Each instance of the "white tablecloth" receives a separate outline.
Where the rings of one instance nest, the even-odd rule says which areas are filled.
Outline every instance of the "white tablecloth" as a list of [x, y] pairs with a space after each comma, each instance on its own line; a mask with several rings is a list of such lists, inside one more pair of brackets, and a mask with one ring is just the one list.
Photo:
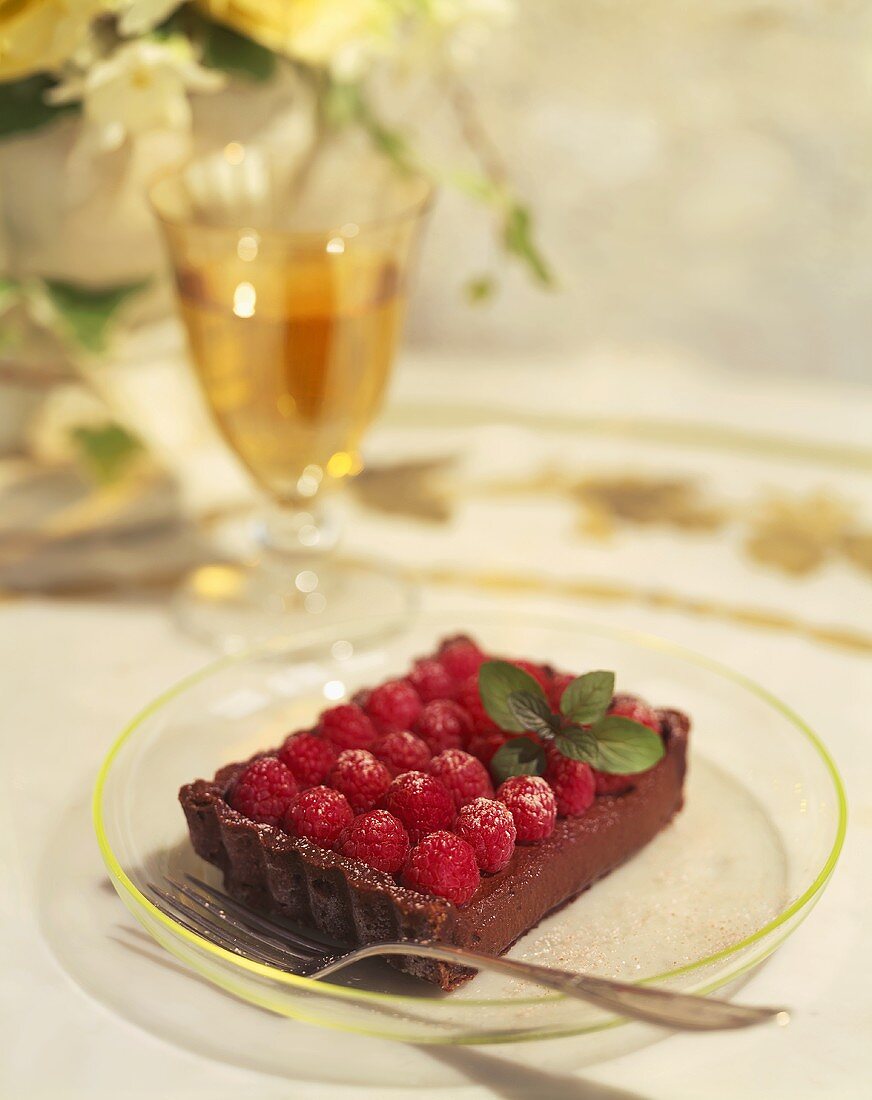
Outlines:
[[[383, 1059], [398, 1067], [397, 1098], [437, 1087], [456, 1100], [490, 1097], [692, 1098], [865, 1096], [872, 1070], [869, 1042], [872, 890], [867, 866], [872, 827], [872, 759], [868, 731], [872, 702], [872, 575], [839, 551], [844, 535], [837, 529], [814, 566], [799, 573], [748, 552], [759, 494], [823, 494], [846, 503], [851, 531], [872, 527], [871, 392], [773, 382], [757, 387], [670, 362], [636, 362], [604, 352], [584, 364], [448, 364], [412, 355], [400, 372], [390, 411], [371, 442], [375, 462], [391, 465], [399, 455], [456, 455], [455, 472], [442, 486], [450, 518], [437, 522], [387, 514], [360, 498], [353, 509], [354, 548], [386, 553], [420, 572], [429, 604], [498, 598], [507, 587], [534, 578], [520, 597], [543, 609], [576, 606], [585, 618], [659, 633], [752, 674], [792, 705], [824, 737], [845, 777], [852, 814], [847, 843], [833, 880], [812, 915], [741, 992], [747, 1001], [790, 1004], [796, 1016], [789, 1028], [712, 1036], [675, 1036], [614, 1061], [578, 1070], [571, 1039], [514, 1048], [420, 1050], [288, 1024], [288, 1041], [299, 1050], [302, 1085], [203, 1058], [134, 1026], [87, 993], [61, 968], [42, 934], [40, 864], [61, 816], [86, 802], [99, 762], [125, 720], [163, 688], [210, 658], [208, 651], [176, 632], [163, 597], [120, 599], [22, 597], [0, 602], [0, 675], [6, 784], [0, 841], [5, 890], [0, 891], [4, 948], [0, 979], [0, 1095], [12, 1097], [215, 1097], [333, 1097], [370, 1095], [313, 1070], [312, 1058], [353, 1067], [354, 1058]], [[580, 477], [663, 477], [690, 471], [702, 481], [705, 506], [729, 502], [729, 518], [700, 533], [664, 518], [644, 523], [605, 510], [608, 531], [576, 531], [593, 520], [569, 490], [550, 499], [522, 487], [534, 471], [554, 466], [556, 441]], [[103, 870], [82, 808], [75, 819], [99, 884]], [[446, 424], [436, 405], [460, 403], [470, 410], [471, 425]], [[488, 414], [482, 426], [474, 409], [491, 405], [511, 411], [505, 424]], [[623, 421], [644, 417], [649, 437], [640, 440]], [[664, 420], [685, 424], [678, 438], [662, 439]], [[118, 923], [130, 921], [118, 902]]]

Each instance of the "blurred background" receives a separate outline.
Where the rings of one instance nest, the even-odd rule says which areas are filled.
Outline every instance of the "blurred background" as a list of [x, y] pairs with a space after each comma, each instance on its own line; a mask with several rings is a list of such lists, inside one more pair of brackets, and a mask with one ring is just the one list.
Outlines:
[[543, 244], [564, 292], [544, 297], [529, 294], [519, 279], [486, 312], [458, 316], [440, 272], [455, 270], [459, 259], [481, 263], [483, 241], [463, 236], [460, 204], [446, 202], [431, 244], [413, 337], [529, 349], [574, 349], [607, 340], [639, 348], [673, 346], [732, 371], [843, 377], [869, 382], [870, 202], [870, 6], [848, 0], [715, 0], [705, 3], [664, 0], [594, 2], [546, 1], [518, 5], [518, 21], [495, 38], [472, 77], [495, 138], [539, 217]]
[[[869, 333], [870, 241], [870, 10], [853, 0], [750, 0], [602, 2], [484, 0], [440, 5], [464, 30], [463, 79], [516, 188], [534, 207], [544, 251], [559, 281], [559, 294], [531, 294], [522, 270], [504, 272], [502, 292], [483, 309], [461, 310], [456, 289], [495, 259], [488, 224], [453, 190], [444, 195], [432, 225], [409, 335], [414, 344], [541, 351], [615, 340], [639, 346], [677, 344], [729, 369], [868, 379], [865, 345]], [[300, 141], [302, 91], [291, 66], [279, 60], [268, 74], [210, 69], [216, 84], [189, 88], [190, 124], [166, 126], [159, 112], [137, 122], [136, 139], [91, 158], [87, 169], [69, 162], [81, 122], [70, 117], [36, 128], [16, 126], [14, 100], [6, 94], [0, 160], [3, 209], [2, 264], [8, 271], [104, 285], [140, 279], [159, 269], [159, 245], [140, 194], [160, 160], [171, 164], [187, 141], [196, 153], [237, 137]], [[452, 167], [463, 155], [437, 85], [406, 74], [383, 93], [387, 117], [400, 120], [438, 161]]]
[[[756, 549], [752, 567], [774, 584], [838, 562], [852, 584], [870, 568], [869, 527], [850, 478], [866, 489], [872, 277], [872, 63], [870, 6], [848, 0], [648, 0], [644, 3], [555, 0], [432, 0], [272, 3], [249, 0], [93, 0], [77, 5], [0, 2], [0, 434], [3, 541], [0, 580], [11, 591], [136, 581], [154, 572], [153, 541], [140, 562], [130, 531], [166, 536], [161, 559], [167, 578], [215, 551], [213, 522], [253, 501], [251, 481], [216, 432], [191, 369], [167, 251], [146, 193], [155, 179], [192, 160], [218, 154], [232, 164], [250, 148], [279, 148], [315, 195], [333, 194], [350, 162], [364, 176], [374, 160], [431, 177], [439, 190], [410, 276], [409, 313], [386, 414], [364, 441], [367, 464], [345, 503], [388, 525], [406, 519], [397, 536], [439, 560], [463, 544], [456, 527], [478, 482], [559, 506], [564, 526], [581, 502], [584, 539], [571, 549], [574, 568], [612, 576], [643, 568], [651, 583], [672, 581], [673, 557], [650, 554], [652, 531], [696, 531], [681, 553], [700, 554], [699, 530], [719, 530]], [[696, 500], [711, 448], [724, 456], [738, 439], [754, 453], [791, 451], [797, 463], [785, 485], [767, 469]], [[603, 539], [603, 513], [626, 514], [627, 541]], [[821, 462], [835, 464], [847, 480], [835, 491]], [[484, 526], [499, 494], [473, 514]], [[658, 436], [657, 456], [632, 450]], [[364, 550], [366, 525], [351, 525]], [[384, 531], [369, 542], [382, 554]]]

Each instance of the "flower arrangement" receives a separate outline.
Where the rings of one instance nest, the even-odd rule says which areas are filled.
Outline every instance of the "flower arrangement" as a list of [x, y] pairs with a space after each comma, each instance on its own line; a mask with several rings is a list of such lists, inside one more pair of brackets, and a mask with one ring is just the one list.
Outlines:
[[[81, 117], [81, 131], [74, 158], [93, 162], [150, 132], [164, 130], [187, 134], [192, 124], [191, 97], [220, 91], [232, 79], [268, 83], [283, 66], [309, 85], [316, 128], [360, 127], [379, 151], [402, 166], [424, 169], [484, 202], [493, 211], [505, 250], [525, 263], [535, 280], [546, 285], [552, 277], [533, 240], [530, 210], [515, 195], [500, 158], [476, 115], [475, 104], [462, 82], [462, 72], [490, 25], [511, 15], [510, 0], [187, 0], [0, 0], [0, 140], [44, 127], [72, 111]], [[376, 103], [379, 82], [390, 86], [394, 103], [405, 98], [396, 94], [403, 82], [420, 84], [422, 77], [438, 82], [445, 90], [444, 102], [454, 113], [466, 165], [454, 171], [429, 162], [402, 124], [386, 121]], [[479, 299], [493, 288], [491, 280], [480, 279], [470, 291]], [[57, 288], [47, 286], [49, 303], [59, 307]], [[116, 294], [108, 307], [116, 309], [123, 299]]]
[[[487, 209], [506, 254], [524, 264], [535, 282], [548, 286], [552, 276], [534, 240], [531, 212], [515, 192], [501, 158], [483, 126], [463, 76], [495, 26], [512, 17], [511, 0], [51, 0], [0, 0], [0, 168], [5, 147], [18, 154], [20, 139], [60, 132], [59, 120], [74, 120], [75, 139], [65, 150], [61, 177], [52, 183], [68, 210], [113, 174], [120, 160], [139, 165], [138, 192], [131, 197], [127, 219], [111, 227], [99, 203], [93, 202], [106, 256], [140, 251], [118, 240], [136, 217], [149, 232], [144, 196], [149, 173], [191, 154], [196, 105], [223, 92], [291, 85], [294, 110], [307, 115], [301, 160], [314, 158], [325, 136], [355, 130], [400, 168], [415, 168], [460, 189]], [[16, 226], [6, 226], [13, 247], [0, 248], [0, 356], [19, 373], [27, 357], [15, 353], [38, 330], [41, 367], [53, 359], [43, 353], [47, 342], [78, 358], [99, 356], [113, 327], [153, 280], [151, 272], [108, 272], [95, 262], [93, 236], [82, 230], [74, 248], [91, 259], [81, 278], [15, 252]], [[434, 91], [457, 145], [434, 151], [416, 130], [414, 104], [421, 102], [422, 90]], [[471, 302], [487, 299], [497, 286], [492, 272], [472, 279], [465, 289]], [[18, 183], [6, 184], [23, 202], [32, 177], [20, 166]]]

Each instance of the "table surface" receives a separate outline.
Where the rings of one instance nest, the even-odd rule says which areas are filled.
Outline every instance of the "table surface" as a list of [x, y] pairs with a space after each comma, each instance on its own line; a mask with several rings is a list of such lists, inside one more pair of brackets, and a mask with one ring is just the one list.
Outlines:
[[[789, 1028], [712, 1036], [675, 1036], [611, 1061], [580, 1068], [570, 1039], [500, 1049], [415, 1049], [288, 1024], [288, 1038], [309, 1076], [313, 1057], [380, 1057], [397, 1065], [396, 1097], [425, 1093], [466, 1100], [495, 1097], [663, 1098], [865, 1096], [871, 1074], [872, 897], [868, 860], [872, 815], [872, 766], [867, 717], [872, 707], [872, 567], [865, 555], [872, 522], [872, 391], [776, 381], [741, 383], [671, 357], [638, 359], [604, 349], [581, 363], [447, 363], [411, 354], [399, 374], [389, 410], [371, 439], [376, 476], [354, 496], [351, 526], [355, 549], [388, 552], [421, 580], [428, 604], [504, 599], [506, 591], [540, 609], [575, 607], [588, 620], [648, 630], [707, 653], [763, 681], [822, 734], [845, 778], [850, 808], [849, 834], [834, 877], [812, 915], [741, 991], [747, 1001], [790, 1004], [796, 1015]], [[300, 1084], [201, 1057], [130, 1023], [83, 989], [59, 964], [44, 937], [36, 870], [63, 814], [72, 812], [95, 884], [103, 873], [83, 808], [101, 758], [125, 720], [168, 684], [210, 659], [209, 651], [177, 632], [160, 589], [132, 596], [18, 594], [0, 602], [0, 682], [6, 710], [3, 739], [8, 778], [0, 840], [7, 889], [0, 893], [5, 950], [0, 976], [0, 1094], [11, 1097], [256, 1097], [261, 1100], [299, 1095]], [[305, 1084], [306, 1097], [368, 1096], [370, 1091], [334, 1080]], [[554, 491], [559, 471], [572, 467], [572, 477]], [[784, 556], [784, 539], [803, 554]]]

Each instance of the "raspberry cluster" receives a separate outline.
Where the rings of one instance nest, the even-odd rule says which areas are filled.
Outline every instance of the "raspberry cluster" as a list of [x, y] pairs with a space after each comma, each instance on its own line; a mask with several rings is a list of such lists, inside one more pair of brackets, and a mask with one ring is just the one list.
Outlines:
[[[499, 728], [482, 704], [478, 683], [479, 668], [489, 657], [471, 638], [460, 636], [445, 640], [433, 654], [417, 659], [406, 677], [388, 680], [322, 712], [316, 727], [290, 734], [274, 755], [260, 755], [239, 771], [226, 793], [232, 808], [259, 824], [273, 827], [371, 867], [411, 888], [464, 905], [475, 895], [482, 874], [497, 874], [510, 864], [516, 844], [538, 844], [552, 836], [558, 818], [586, 814], [598, 796], [616, 797], [634, 788], [639, 776], [600, 773], [546, 745], [547, 766], [544, 776], [514, 774], [495, 789], [489, 770], [494, 753], [516, 734]], [[540, 664], [519, 660], [512, 662], [539, 682], [555, 709], [573, 677]], [[608, 711], [661, 731], [658, 713], [636, 696], [616, 695]]]

